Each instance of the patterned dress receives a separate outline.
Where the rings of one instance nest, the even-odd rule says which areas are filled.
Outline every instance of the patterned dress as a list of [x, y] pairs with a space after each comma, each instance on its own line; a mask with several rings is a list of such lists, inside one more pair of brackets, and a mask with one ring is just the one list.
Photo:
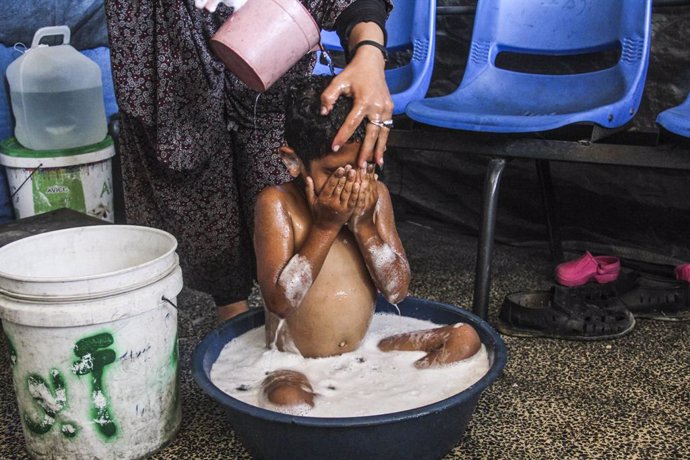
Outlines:
[[[215, 14], [194, 8], [194, 0], [106, 0], [106, 7], [114, 82], [121, 119], [120, 147], [127, 223], [164, 229], [177, 237], [179, 254], [186, 286], [212, 294], [218, 306], [247, 298], [252, 287], [255, 267], [251, 238], [255, 197], [265, 186], [287, 182], [290, 178], [275, 152], [283, 137], [283, 95], [291, 81], [310, 74], [314, 57], [305, 57], [267, 92], [260, 95], [245, 86], [225, 68], [208, 46], [211, 37], [232, 11], [221, 4]], [[302, 0], [321, 27], [332, 29], [337, 17], [353, 0]]]

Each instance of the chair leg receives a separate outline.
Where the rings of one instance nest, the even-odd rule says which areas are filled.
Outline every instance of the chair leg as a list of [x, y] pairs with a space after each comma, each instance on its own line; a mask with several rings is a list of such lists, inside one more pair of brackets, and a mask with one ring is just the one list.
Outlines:
[[562, 242], [555, 203], [555, 196], [552, 184], [550, 170], [550, 164], [548, 160], [536, 160], [536, 167], [541, 194], [546, 217], [546, 223], [551, 257], [555, 263], [560, 263], [563, 259], [563, 255]]
[[488, 307], [491, 276], [491, 265], [494, 241], [494, 235], [499, 185], [502, 173], [506, 164], [506, 158], [492, 158], [488, 164], [483, 188], [482, 217], [479, 232], [473, 302], [473, 312], [484, 320], [488, 319]]
[[110, 119], [108, 127], [108, 131], [113, 139], [116, 154], [112, 159], [111, 163], [112, 169], [113, 191], [114, 218], [114, 222], [118, 224], [122, 224], [126, 223], [122, 172], [120, 152], [120, 140], [121, 122], [119, 114], [115, 113]]

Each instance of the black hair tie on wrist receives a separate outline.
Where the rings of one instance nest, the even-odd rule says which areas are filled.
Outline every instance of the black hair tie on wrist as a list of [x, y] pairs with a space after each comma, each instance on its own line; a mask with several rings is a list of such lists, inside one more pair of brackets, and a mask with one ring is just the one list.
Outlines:
[[382, 52], [384, 59], [387, 63], [388, 57], [387, 50], [385, 46], [375, 41], [371, 40], [364, 40], [359, 42], [354, 46], [349, 54], [350, 56], [354, 56], [357, 50], [362, 46], [368, 45], [374, 47], [378, 49]]

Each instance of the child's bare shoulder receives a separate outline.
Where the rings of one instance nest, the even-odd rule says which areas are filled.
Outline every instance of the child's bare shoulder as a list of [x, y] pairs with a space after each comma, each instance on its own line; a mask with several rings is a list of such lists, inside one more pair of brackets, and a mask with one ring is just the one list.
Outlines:
[[257, 213], [273, 210], [280, 208], [285, 210], [289, 210], [295, 206], [300, 197], [299, 193], [294, 183], [291, 182], [282, 184], [270, 186], [266, 187], [257, 195], [255, 209]]
[[297, 195], [297, 191], [295, 185], [291, 182], [285, 184], [266, 186], [257, 196], [256, 203], [275, 203], [276, 201], [283, 202], [294, 201]]

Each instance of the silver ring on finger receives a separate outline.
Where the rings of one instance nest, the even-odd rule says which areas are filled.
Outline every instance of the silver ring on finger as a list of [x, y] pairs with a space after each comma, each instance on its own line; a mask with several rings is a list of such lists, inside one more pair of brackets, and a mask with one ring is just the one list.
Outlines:
[[384, 128], [389, 129], [393, 128], [394, 124], [393, 120], [392, 119], [386, 120], [372, 120], [367, 118], [367, 122], [374, 125], [379, 127], [380, 128]]

